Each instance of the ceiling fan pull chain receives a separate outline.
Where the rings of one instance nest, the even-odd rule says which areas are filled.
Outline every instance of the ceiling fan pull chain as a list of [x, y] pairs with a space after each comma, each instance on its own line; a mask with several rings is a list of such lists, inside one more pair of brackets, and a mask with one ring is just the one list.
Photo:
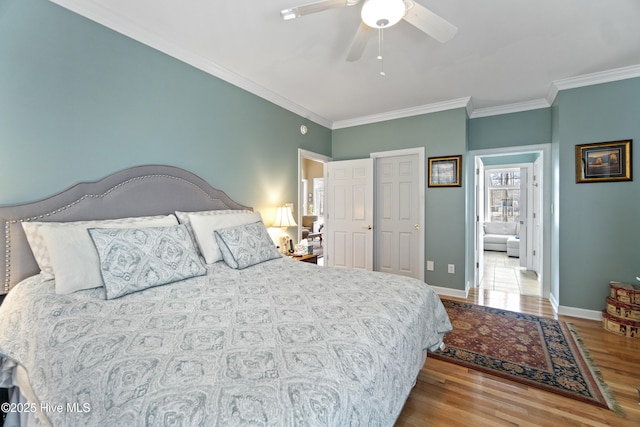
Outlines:
[[380, 73], [381, 77], [386, 75], [384, 71], [384, 63], [382, 51], [383, 51], [383, 28], [379, 28], [378, 41], [378, 54], [377, 59], [380, 60]]

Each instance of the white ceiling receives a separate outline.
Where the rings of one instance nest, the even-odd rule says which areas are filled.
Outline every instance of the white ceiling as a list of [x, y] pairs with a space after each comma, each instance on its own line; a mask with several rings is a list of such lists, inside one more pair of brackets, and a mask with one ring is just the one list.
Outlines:
[[313, 0], [50, 0], [82, 15], [182, 60], [325, 126], [335, 128], [463, 106], [468, 109], [472, 117], [548, 106], [558, 89], [640, 76], [640, 0], [415, 0], [458, 27], [458, 34], [443, 45], [404, 21], [384, 31], [385, 78], [379, 75], [380, 65], [377, 59], [377, 35], [372, 36], [359, 62], [346, 62], [345, 58], [360, 21], [360, 6], [346, 7], [283, 21], [278, 13], [281, 9], [307, 3]]

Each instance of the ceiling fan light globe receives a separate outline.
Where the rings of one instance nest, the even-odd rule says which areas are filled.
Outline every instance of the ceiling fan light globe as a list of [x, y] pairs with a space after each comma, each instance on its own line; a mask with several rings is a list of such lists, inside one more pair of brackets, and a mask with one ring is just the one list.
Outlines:
[[284, 9], [280, 11], [281, 16], [284, 20], [288, 20], [295, 19], [297, 16], [293, 9], [289, 8], [290, 9]]
[[364, 23], [371, 28], [386, 28], [394, 25], [402, 19], [406, 12], [406, 7], [403, 0], [367, 0], [364, 4], [361, 11], [361, 16]]

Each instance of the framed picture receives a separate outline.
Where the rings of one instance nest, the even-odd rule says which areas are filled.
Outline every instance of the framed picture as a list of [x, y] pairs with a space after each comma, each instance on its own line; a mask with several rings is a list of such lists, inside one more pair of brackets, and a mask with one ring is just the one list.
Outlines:
[[454, 155], [456, 156], [432, 157], [428, 158], [428, 187], [461, 187], [461, 155]]
[[617, 141], [576, 145], [576, 183], [582, 183], [601, 182], [624, 181], [632, 181], [631, 146], [632, 140]]

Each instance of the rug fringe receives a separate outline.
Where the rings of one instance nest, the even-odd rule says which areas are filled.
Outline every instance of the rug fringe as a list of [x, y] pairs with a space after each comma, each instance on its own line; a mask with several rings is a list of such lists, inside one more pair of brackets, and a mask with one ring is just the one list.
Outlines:
[[578, 332], [576, 327], [571, 323], [565, 322], [583, 358], [587, 364], [587, 366], [595, 380], [598, 382], [600, 389], [610, 409], [616, 413], [619, 417], [625, 417], [625, 414], [621, 406], [614, 395], [612, 391], [605, 381], [601, 372], [592, 358], [586, 346]]

